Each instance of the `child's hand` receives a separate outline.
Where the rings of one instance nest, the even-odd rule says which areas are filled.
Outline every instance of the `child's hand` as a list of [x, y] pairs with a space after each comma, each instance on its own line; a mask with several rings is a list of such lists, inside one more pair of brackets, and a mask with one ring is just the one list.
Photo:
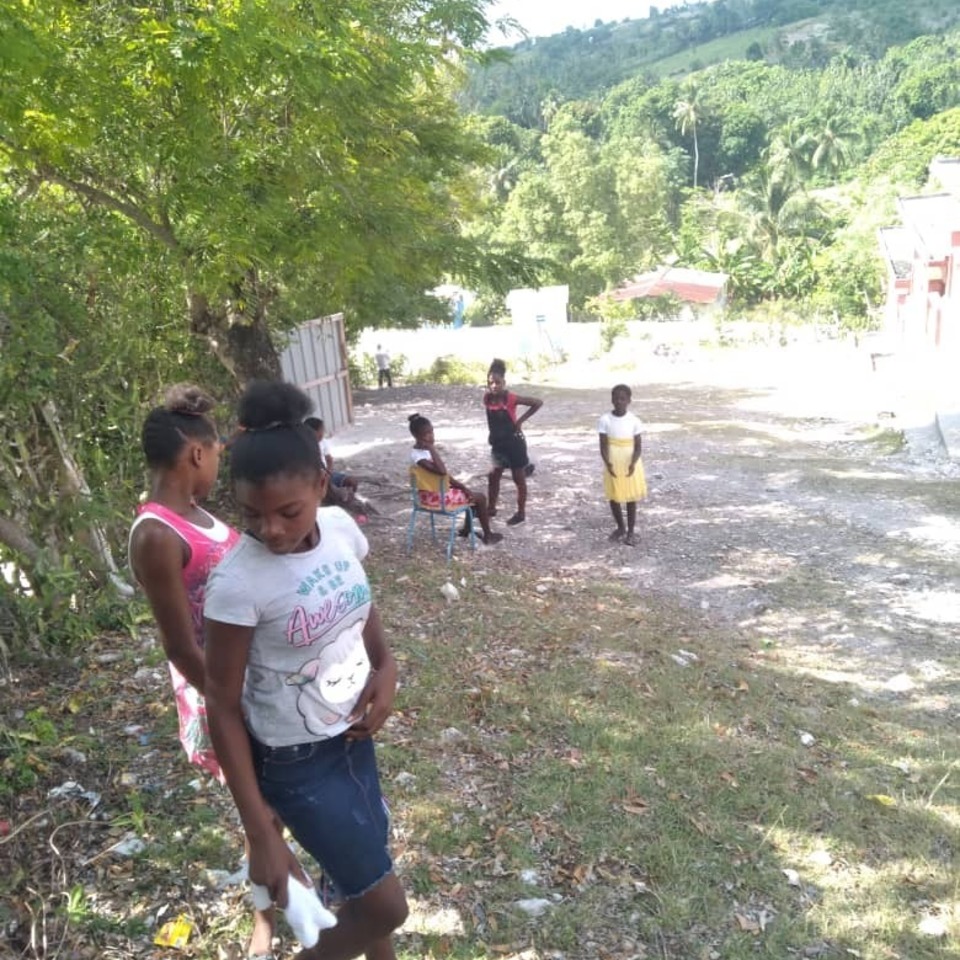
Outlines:
[[372, 736], [381, 728], [391, 712], [396, 690], [396, 665], [392, 663], [388, 666], [379, 670], [372, 671], [366, 685], [359, 698], [349, 719], [351, 726], [346, 732], [347, 739], [360, 739]]
[[282, 908], [286, 908], [288, 895], [287, 890], [288, 879], [292, 874], [309, 886], [311, 882], [290, 849], [284, 841], [276, 820], [262, 837], [256, 840], [249, 838], [250, 851], [248, 868], [250, 882], [266, 887], [273, 902]]
[[611, 477], [616, 478], [616, 473], [613, 466], [610, 462], [606, 462], [606, 467]]
[[635, 469], [635, 463], [631, 463], [628, 469], [626, 476], [629, 476], [627, 477], [633, 476]]

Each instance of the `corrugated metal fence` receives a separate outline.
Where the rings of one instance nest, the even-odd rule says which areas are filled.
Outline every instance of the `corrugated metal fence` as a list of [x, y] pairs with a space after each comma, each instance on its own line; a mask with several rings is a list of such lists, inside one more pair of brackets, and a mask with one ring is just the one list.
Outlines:
[[328, 436], [353, 421], [352, 395], [350, 386], [343, 313], [307, 321], [292, 332], [287, 346], [280, 358], [283, 378], [305, 390], [314, 402], [315, 414], [323, 419]]

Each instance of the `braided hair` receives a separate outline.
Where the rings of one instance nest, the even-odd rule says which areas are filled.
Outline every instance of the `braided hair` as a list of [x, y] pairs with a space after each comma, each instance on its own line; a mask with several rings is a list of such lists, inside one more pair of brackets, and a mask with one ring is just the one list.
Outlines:
[[209, 413], [214, 409], [215, 401], [195, 385], [178, 384], [169, 388], [161, 405], [152, 409], [145, 419], [141, 434], [141, 445], [149, 468], [173, 468], [184, 447], [192, 440], [208, 444], [216, 443], [218, 436], [216, 427]]
[[230, 473], [233, 481], [242, 480], [256, 485], [277, 474], [303, 474], [312, 476], [324, 469], [315, 432], [303, 421], [313, 406], [309, 397], [297, 387], [283, 381], [261, 381], [250, 382], [239, 402], [239, 425], [241, 431], [231, 449]]

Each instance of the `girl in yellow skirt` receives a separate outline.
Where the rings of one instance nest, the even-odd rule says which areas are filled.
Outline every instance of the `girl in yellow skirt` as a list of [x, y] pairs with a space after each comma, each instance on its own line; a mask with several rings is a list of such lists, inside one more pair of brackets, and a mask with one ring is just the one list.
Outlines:
[[[637, 502], [645, 498], [647, 491], [641, 456], [642, 444], [640, 419], [627, 410], [633, 397], [629, 385], [619, 384], [612, 388], [611, 396], [613, 409], [601, 417], [598, 423], [600, 454], [604, 464], [604, 490], [617, 526], [610, 536], [610, 540], [632, 546], [636, 545], [635, 528]], [[626, 527], [624, 523], [623, 503], [626, 503]]]

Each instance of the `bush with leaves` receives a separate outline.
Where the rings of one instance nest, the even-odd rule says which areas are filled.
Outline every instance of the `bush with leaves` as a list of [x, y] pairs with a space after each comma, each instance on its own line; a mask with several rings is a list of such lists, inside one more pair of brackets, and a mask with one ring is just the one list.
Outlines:
[[408, 382], [418, 384], [463, 385], [474, 385], [486, 382], [487, 368], [483, 363], [463, 361], [458, 357], [450, 355], [444, 355], [436, 358], [428, 369], [419, 371], [408, 376]]

